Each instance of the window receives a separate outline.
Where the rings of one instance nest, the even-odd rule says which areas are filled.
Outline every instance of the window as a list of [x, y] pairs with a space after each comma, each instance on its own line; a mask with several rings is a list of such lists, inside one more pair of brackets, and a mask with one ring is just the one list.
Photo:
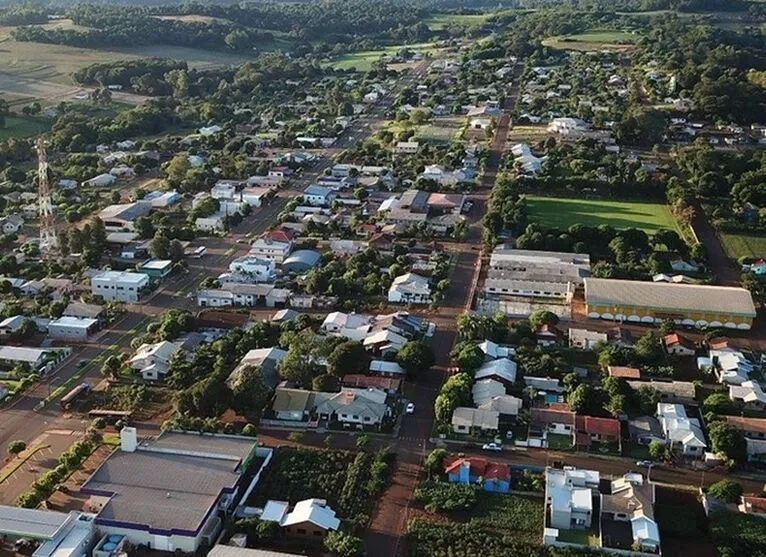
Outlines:
[[354, 415], [351, 417], [355, 420], [358, 420], [359, 418], [359, 416], [358, 415]]
[[299, 528], [296, 530], [298, 534], [306, 534], [306, 530], [301, 528]]

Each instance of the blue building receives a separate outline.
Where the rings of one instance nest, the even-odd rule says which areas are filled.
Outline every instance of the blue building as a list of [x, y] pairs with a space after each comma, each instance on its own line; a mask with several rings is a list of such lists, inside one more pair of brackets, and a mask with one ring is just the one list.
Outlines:
[[444, 462], [444, 470], [448, 477], [449, 482], [474, 485], [480, 484], [483, 491], [503, 493], [509, 493], [511, 489], [510, 484], [510, 469], [508, 465], [491, 462], [483, 458], [475, 457], [447, 457]]

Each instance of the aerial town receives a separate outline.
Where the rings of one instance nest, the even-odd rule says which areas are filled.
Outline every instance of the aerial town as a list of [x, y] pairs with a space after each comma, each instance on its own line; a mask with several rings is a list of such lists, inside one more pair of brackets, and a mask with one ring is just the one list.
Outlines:
[[766, 60], [766, 5], [758, 0], [278, 0], [259, 2], [130, 0], [0, 2], [0, 557], [594, 557], [766, 557]]

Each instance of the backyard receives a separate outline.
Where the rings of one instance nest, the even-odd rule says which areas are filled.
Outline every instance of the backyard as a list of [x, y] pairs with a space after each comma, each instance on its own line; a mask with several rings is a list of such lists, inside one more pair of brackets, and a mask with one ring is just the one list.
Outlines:
[[756, 259], [766, 257], [766, 236], [753, 235], [742, 233], [734, 233], [720, 232], [719, 237], [726, 253], [731, 258], [736, 260], [742, 257], [746, 257]]
[[682, 233], [677, 222], [666, 205], [658, 203], [599, 200], [530, 196], [526, 196], [530, 220], [540, 222], [547, 227], [566, 229], [575, 224], [581, 224], [589, 226], [609, 225], [617, 229], [638, 228], [650, 235], [661, 229], [669, 229]]
[[663, 553], [668, 555], [687, 554], [697, 557], [711, 557], [716, 554], [708, 532], [707, 521], [703, 508], [696, 495], [693, 491], [685, 491], [659, 486], [656, 489], [656, 503], [655, 508], [656, 518], [659, 527]]

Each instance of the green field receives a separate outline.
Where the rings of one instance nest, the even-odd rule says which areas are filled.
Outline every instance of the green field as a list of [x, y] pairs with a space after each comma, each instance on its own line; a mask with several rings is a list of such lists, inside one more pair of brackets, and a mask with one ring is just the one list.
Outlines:
[[429, 18], [424, 21], [431, 31], [439, 31], [444, 29], [449, 26], [460, 26], [472, 28], [480, 26], [485, 23], [492, 14], [438, 14]]
[[403, 48], [407, 48], [420, 54], [432, 54], [438, 50], [434, 43], [419, 43], [408, 45], [396, 45], [374, 50], [349, 53], [338, 57], [333, 60], [322, 64], [326, 67], [330, 67], [340, 70], [348, 70], [353, 68], [359, 71], [369, 71], [373, 63], [386, 54], [393, 55]]
[[542, 41], [542, 44], [553, 48], [575, 50], [593, 50], [593, 48], [622, 50], [631, 49], [640, 38], [640, 35], [625, 31], [615, 30], [592, 30], [585, 33], [570, 35], [564, 35], [551, 37]]
[[733, 259], [739, 259], [740, 257], [761, 258], [766, 257], [766, 236], [750, 235], [746, 234], [720, 233], [719, 237], [727, 255]]
[[52, 121], [45, 119], [20, 116], [16, 117], [10, 116], [6, 118], [5, 127], [0, 128], [0, 141], [11, 138], [21, 138], [35, 136], [49, 131], [51, 126]]
[[617, 229], [638, 228], [650, 234], [664, 228], [682, 232], [666, 205], [657, 203], [633, 202], [530, 196], [526, 197], [530, 220], [539, 222], [548, 227], [566, 229], [575, 224], [582, 224], [590, 226], [609, 225]]

